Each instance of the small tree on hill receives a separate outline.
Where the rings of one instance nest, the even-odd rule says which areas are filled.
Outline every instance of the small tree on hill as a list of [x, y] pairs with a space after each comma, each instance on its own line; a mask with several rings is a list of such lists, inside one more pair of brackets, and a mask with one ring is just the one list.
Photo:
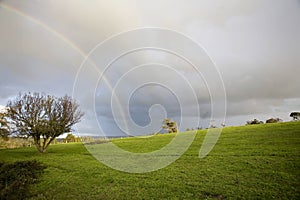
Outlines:
[[170, 133], [178, 132], [178, 126], [176, 122], [168, 119], [169, 118], [165, 118], [163, 121], [163, 126], [161, 127]]
[[271, 118], [267, 120], [266, 119], [266, 123], [277, 123], [283, 121], [279, 118]]
[[261, 121], [260, 121], [256, 119], [255, 119], [251, 121], [247, 121], [246, 124], [247, 125], [259, 124], [263, 124], [265, 122]]
[[213, 124], [211, 124], [209, 128], [217, 128], [217, 126]]
[[292, 116], [293, 120], [297, 121], [295, 120], [300, 120], [300, 112], [292, 112], [290, 115], [291, 118]]
[[71, 127], [75, 124], [79, 122], [83, 114], [79, 109], [79, 105], [67, 95], [63, 97], [59, 98], [53, 96], [36, 93], [30, 94], [32, 93], [24, 94], [25, 95], [20, 94], [15, 100], [9, 101], [7, 105], [8, 109], [7, 115], [12, 123], [13, 132], [19, 136], [32, 137], [37, 148], [40, 153], [45, 152], [50, 143], [57, 137], [62, 134], [71, 131]]

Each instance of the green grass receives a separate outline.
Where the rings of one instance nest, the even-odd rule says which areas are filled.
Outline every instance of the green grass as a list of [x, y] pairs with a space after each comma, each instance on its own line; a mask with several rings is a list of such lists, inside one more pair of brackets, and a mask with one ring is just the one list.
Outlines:
[[[86, 150], [85, 146], [79, 143], [71, 144], [52, 145], [45, 154], [39, 154], [35, 148], [25, 148], [0, 150], [0, 161], [12, 162], [18, 160], [36, 159], [48, 165], [41, 182], [30, 189], [37, 195], [31, 199], [300, 199], [300, 122], [295, 122], [257, 125], [224, 128], [220, 139], [210, 154], [201, 160], [197, 157], [206, 132], [205, 130], [199, 132], [187, 152], [175, 162], [160, 170], [142, 174], [132, 174], [114, 170], [100, 163]], [[147, 152], [158, 149], [170, 142], [174, 135], [159, 135], [147, 138], [139, 138], [117, 139], [112, 142], [129, 151], [136, 152]]]

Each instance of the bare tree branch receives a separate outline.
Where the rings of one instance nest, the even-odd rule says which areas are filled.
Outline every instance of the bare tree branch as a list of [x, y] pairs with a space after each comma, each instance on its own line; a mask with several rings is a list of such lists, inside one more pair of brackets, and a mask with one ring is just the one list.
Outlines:
[[42, 153], [45, 152], [50, 143], [57, 137], [63, 133], [70, 132], [73, 125], [79, 122], [82, 117], [85, 114], [79, 110], [79, 105], [67, 95], [63, 97], [59, 98], [50, 95], [46, 95], [38, 93], [28, 93], [23, 95], [20, 93], [18, 97], [14, 101], [9, 101], [7, 105], [8, 109], [7, 115], [12, 122], [14, 126], [13, 132], [20, 136], [32, 137], [38, 150]]

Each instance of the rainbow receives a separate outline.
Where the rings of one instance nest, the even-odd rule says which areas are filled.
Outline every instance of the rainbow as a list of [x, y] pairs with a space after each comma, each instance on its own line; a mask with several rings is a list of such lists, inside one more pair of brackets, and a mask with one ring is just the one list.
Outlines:
[[[83, 63], [87, 60], [91, 63], [94, 68], [99, 74], [103, 74], [103, 73], [97, 66], [94, 62], [94, 61], [90, 59], [88, 54], [86, 53], [78, 46], [67, 37], [61, 33], [60, 33], [43, 22], [37, 19], [18, 9], [12, 6], [8, 5], [4, 3], [0, 3], [0, 7], [5, 9], [6, 10], [26, 19], [34, 23], [42, 28], [52, 34], [56, 37], [58, 38], [70, 47], [76, 51], [79, 55], [83, 57]], [[104, 82], [108, 87], [113, 92], [113, 88], [108, 79], [103, 75], [102, 77]], [[125, 121], [125, 125], [128, 131], [128, 126], [124, 111], [125, 110], [121, 109], [121, 114], [124, 121]], [[82, 69], [82, 64], [81, 64], [79, 69], [76, 74], [75, 80], [77, 80], [80, 73], [81, 67]], [[117, 103], [122, 109], [119, 98], [115, 95]], [[75, 90], [73, 85], [73, 95]]]

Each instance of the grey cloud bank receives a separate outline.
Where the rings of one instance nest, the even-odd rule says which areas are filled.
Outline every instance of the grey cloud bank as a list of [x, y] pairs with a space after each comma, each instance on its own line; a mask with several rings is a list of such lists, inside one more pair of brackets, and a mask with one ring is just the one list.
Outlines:
[[[287, 0], [239, 1], [235, 0], [225, 1], [210, 0], [185, 2], [181, 1], [87, 1], [82, 0], [70, 1], [24, 1], [11, 0], [0, 2], [0, 105], [4, 105], [21, 91], [38, 91], [57, 95], [72, 94], [77, 73], [84, 58], [82, 53], [86, 54], [96, 45], [113, 35], [121, 32], [144, 27], [158, 27], [181, 32], [202, 45], [216, 64], [224, 81], [227, 98], [227, 108], [226, 125], [244, 124], [246, 120], [256, 117], [262, 120], [271, 117], [278, 117], [289, 121], [289, 112], [300, 109], [300, 55], [300, 3], [296, 0]], [[129, 74], [119, 87], [117, 96], [124, 107], [129, 106], [129, 114], [136, 123], [143, 126], [151, 122], [149, 110], [153, 104], [161, 104], [165, 108], [155, 107], [151, 110], [152, 119], [160, 119], [166, 115], [180, 122], [181, 108], [187, 111], [182, 117], [191, 120], [195, 118], [192, 112], [200, 106], [200, 126], [206, 127], [210, 121], [211, 108], [209, 92], [203, 80], [182, 60], [164, 52], [147, 50], [133, 53], [119, 60], [110, 67], [106, 74], [109, 83], [114, 86], [123, 75], [137, 65], [151, 62], [167, 64], [175, 69], [188, 80], [196, 94], [198, 104], [193, 103], [193, 99], [184, 86], [183, 82], [166, 70], [135, 74]], [[97, 119], [105, 134], [121, 134], [121, 130], [116, 124], [114, 118], [122, 119], [122, 111], [114, 116], [111, 109], [111, 89], [101, 79], [96, 86], [88, 81], [100, 78], [103, 61], [98, 57], [101, 53], [114, 54], [120, 46], [134, 43], [134, 39], [130, 41], [124, 41], [107, 46], [105, 51], [96, 53], [90, 57], [99, 66], [97, 71], [89, 61], [85, 66], [85, 77], [80, 78], [80, 84], [91, 90], [81, 90], [78, 94], [83, 110], [91, 104], [95, 105], [95, 110], [88, 109], [83, 120], [77, 127], [79, 132], [84, 133], [102, 134], [98, 127]], [[169, 91], [156, 85], [142, 87], [133, 94], [128, 102], [125, 97], [138, 82], [152, 75], [157, 82], [165, 80], [178, 89], [176, 95], [185, 97], [180, 104]], [[214, 124], [220, 125], [222, 104], [213, 107], [216, 113]], [[191, 123], [181, 129], [190, 128], [195, 125]], [[155, 126], [160, 126], [159, 122], [154, 121]], [[184, 47], [186, 52], [191, 51], [188, 47]]]

